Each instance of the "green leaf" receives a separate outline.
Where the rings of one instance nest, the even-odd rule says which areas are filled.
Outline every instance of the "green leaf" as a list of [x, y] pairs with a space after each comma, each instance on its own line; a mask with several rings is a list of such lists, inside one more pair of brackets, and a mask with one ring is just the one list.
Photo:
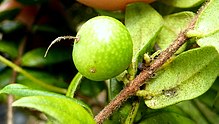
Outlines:
[[2, 52], [8, 54], [10, 57], [15, 58], [18, 56], [18, 48], [16, 44], [12, 42], [8, 41], [4, 41], [0, 40], [0, 44], [1, 48], [0, 46], [0, 52]]
[[[180, 121], [184, 121], [190, 123], [195, 123], [188, 115], [188, 114], [183, 111], [182, 110], [182, 109], [175, 105], [166, 107], [161, 109], [152, 109], [148, 108], [143, 102], [141, 103], [139, 108], [138, 113], [139, 114], [142, 116], [141, 119], [137, 119], [138, 117], [135, 119], [135, 123], [138, 124], [139, 124], [139, 120], [141, 123], [152, 124], [179, 124], [183, 123]], [[175, 116], [179, 116], [179, 119], [178, 121], [177, 117]], [[154, 121], [151, 120], [155, 119], [154, 120]], [[168, 122], [170, 123], [167, 123]]]
[[218, 7], [219, 5], [219, 1], [217, 0], [210, 0], [205, 7], [203, 11], [202, 11], [198, 17], [198, 18], [195, 24], [194, 29], [191, 30], [187, 32], [187, 36], [190, 37], [203, 37], [214, 33], [219, 30], [219, 11]]
[[218, 76], [213, 85], [211, 88], [213, 90], [219, 92], [219, 76]]
[[217, 95], [217, 91], [216, 91], [211, 88], [210, 90], [209, 90], [205, 93], [199, 97], [198, 96], [198, 100], [199, 100], [208, 106], [208, 107], [213, 108], [213, 107], [215, 100], [215, 99]]
[[87, 124], [95, 124], [95, 122], [90, 114], [82, 107], [80, 105], [69, 99], [53, 97], [51, 96], [32, 96], [28, 97], [24, 97], [14, 102], [12, 105], [16, 107], [26, 107], [35, 109], [40, 111], [46, 114], [55, 119], [61, 124], [82, 124], [80, 123]]
[[12, 70], [10, 69], [5, 69], [2, 71], [0, 71], [0, 89], [8, 84], [9, 84], [10, 80], [11, 82]]
[[81, 81], [83, 77], [83, 75], [78, 72], [74, 77], [71, 82], [69, 86], [67, 91], [66, 96], [73, 98], [76, 90]]
[[71, 58], [71, 54], [68, 54], [72, 52], [69, 50], [63, 49], [59, 48], [61, 49], [56, 48], [55, 50], [55, 48], [51, 49], [46, 58], [44, 58], [44, 56], [46, 49], [44, 48], [38, 48], [33, 50], [32, 50], [26, 53], [22, 58], [22, 66], [32, 67], [45, 66], [47, 65], [54, 64], [66, 61], [66, 60], [70, 60]]
[[197, 6], [204, 2], [206, 0], [158, 0], [168, 5], [180, 8], [189, 8]]
[[212, 85], [217, 77], [219, 73], [219, 55], [217, 51], [214, 47], [201, 47], [203, 48], [198, 48], [190, 50], [181, 54], [174, 59], [167, 66], [161, 70], [157, 72], [157, 76], [147, 83], [146, 87], [144, 91], [142, 91], [144, 95], [142, 96], [147, 96], [147, 99], [145, 99], [145, 102], [148, 107], [156, 109], [158, 108], [162, 108], [166, 106], [174, 104], [178, 102], [195, 98], [201, 95], [207, 91]]
[[155, 2], [151, 5], [162, 15], [168, 15], [173, 13], [178, 12], [182, 9], [179, 8], [175, 8], [177, 7], [170, 6], [161, 2]]
[[37, 84], [46, 89], [49, 90], [61, 93], [66, 93], [66, 89], [58, 87], [53, 86], [48, 84], [44, 82], [39, 79], [36, 78], [30, 74], [26, 71], [24, 70], [20, 67], [9, 60], [8, 60], [4, 57], [0, 55], [0, 61], [7, 65], [8, 66], [12, 68], [17, 72], [21, 73], [22, 74], [26, 77], [31, 80], [32, 83]]
[[217, 32], [206, 37], [201, 38], [197, 40], [197, 44], [202, 47], [205, 46], [214, 46], [217, 50], [219, 53], [219, 31], [217, 31]]
[[11, 94], [17, 96], [23, 97], [28, 96], [33, 96], [37, 95], [44, 96], [52, 96], [59, 97], [63, 97], [63, 95], [58, 94], [51, 92], [47, 91], [43, 91], [39, 90], [31, 89], [28, 87], [21, 84], [10, 84], [6, 86], [1, 90], [0, 91], [1, 95], [2, 93]]
[[215, 111], [209, 108], [204, 104], [198, 100], [195, 100], [195, 102], [197, 106], [201, 112], [206, 118], [209, 122], [209, 123], [213, 124], [217, 124], [219, 121], [219, 117], [217, 113], [215, 113]]
[[135, 100], [137, 101], [132, 101], [132, 106], [131, 110], [128, 115], [124, 123], [125, 124], [133, 124], [133, 122], [134, 122], [139, 108], [140, 104], [140, 100]]
[[3, 93], [7, 94], [11, 94], [15, 96], [25, 97], [30, 96], [50, 96], [58, 98], [69, 99], [73, 101], [81, 106], [82, 106], [92, 114], [92, 112], [88, 106], [89, 105], [87, 105], [81, 101], [80, 101], [76, 99], [67, 97], [63, 95], [58, 94], [53, 92], [38, 90], [32, 89], [26, 86], [19, 84], [11, 84], [4, 87], [4, 88], [0, 90], [0, 94], [4, 94]]
[[[13, 19], [20, 11], [20, 9], [18, 8], [13, 8], [15, 9], [5, 10], [0, 12], [0, 21], [2, 21], [6, 19]], [[9, 2], [5, 0], [4, 0], [4, 2]], [[1, 3], [2, 5], [6, 3]]]
[[[169, 15], [164, 17], [164, 25], [161, 31], [158, 36], [157, 41], [156, 41], [159, 47], [163, 50], [167, 48], [178, 36], [179, 33], [187, 28], [190, 22], [193, 18], [195, 14], [193, 12], [185, 11], [186, 12], [181, 12]], [[177, 53], [184, 50], [186, 45], [187, 44], [185, 44]]]
[[[26, 70], [27, 72], [38, 79], [40, 79], [42, 81], [47, 83], [48, 84], [56, 86], [65, 88], [67, 87], [67, 83], [62, 80], [58, 80], [57, 76], [56, 78], [55, 76], [43, 71], [32, 70], [28, 69], [30, 70]], [[37, 84], [33, 83], [31, 83], [32, 81], [27, 77], [21, 74], [18, 74], [17, 78], [17, 82], [28, 86], [33, 88], [40, 89], [44, 89], [44, 90], [46, 89], [41, 86]]]
[[117, 96], [117, 94], [121, 91], [123, 87], [123, 83], [118, 81], [116, 78], [113, 78], [109, 80], [108, 85], [108, 97], [110, 101]]
[[86, 78], [83, 78], [81, 81], [80, 85], [80, 89], [79, 89], [82, 94], [90, 97], [94, 97], [98, 95], [105, 87], [105, 85], [104, 81], [93, 81]]
[[110, 16], [117, 19], [124, 19], [124, 13], [121, 11], [110, 11], [98, 9], [95, 9], [95, 10], [99, 15], [104, 16]]
[[192, 120], [193, 120], [198, 124], [208, 124], [208, 122], [202, 114], [194, 103], [195, 102], [189, 101], [184, 101], [175, 105], [182, 109]]
[[104, 123], [109, 124], [124, 124], [128, 115], [131, 111], [132, 107], [132, 105], [130, 101], [126, 101], [122, 106], [123, 107], [121, 107], [115, 112], [113, 114], [108, 120], [104, 121]]
[[219, 103], [219, 77], [218, 77], [215, 82], [213, 86], [212, 87], [213, 90], [217, 91], [217, 94], [214, 100], [214, 104], [213, 102], [214, 105], [213, 106], [219, 114], [219, 105], [218, 107]]
[[218, 107], [219, 103], [219, 93], [218, 91], [217, 97], [216, 97], [214, 102], [214, 106], [217, 111], [218, 113], [219, 111], [219, 105]]
[[139, 124], [195, 124], [195, 122], [188, 118], [177, 113], [171, 112], [164, 112], [160, 111], [157, 113], [152, 115], [148, 115], [148, 118], [140, 122]]
[[82, 94], [90, 97], [94, 97], [98, 95], [105, 87], [105, 85], [104, 81], [93, 81], [86, 78], [78, 72], [72, 80], [68, 88], [68, 90], [66, 94], [66, 96], [73, 98], [76, 90], [77, 90], [78, 87], [80, 87], [79, 89]]
[[[142, 58], [144, 53], [146, 52], [150, 52], [154, 46], [155, 40], [154, 40], [160, 31], [163, 25], [163, 19], [160, 14], [149, 5], [148, 4], [140, 3], [133, 3], [135, 4], [130, 4], [126, 7], [125, 18], [125, 24], [127, 28], [131, 35], [133, 43], [133, 53], [132, 68], [133, 74], [134, 72], [135, 74], [137, 69], [138, 63]], [[134, 74], [131, 76], [136, 75]]]

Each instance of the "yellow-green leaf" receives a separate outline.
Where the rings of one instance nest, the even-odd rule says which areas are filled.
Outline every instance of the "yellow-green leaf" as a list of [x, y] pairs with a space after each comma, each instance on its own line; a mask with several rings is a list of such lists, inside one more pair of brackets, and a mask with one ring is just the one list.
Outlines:
[[[165, 16], [164, 19], [164, 25], [160, 33], [159, 34], [156, 42], [161, 49], [163, 50], [167, 48], [178, 36], [179, 33], [187, 28], [190, 22], [194, 16], [195, 14], [193, 12], [187, 11], [183, 11], [185, 12], [181, 12]], [[186, 44], [182, 47], [181, 47], [180, 51], [178, 49], [178, 53], [179, 52], [183, 51], [185, 48]]]
[[219, 73], [219, 55], [217, 51], [214, 47], [207, 46], [207, 47], [193, 49], [183, 53], [178, 56], [170, 63], [164, 68], [157, 72], [157, 76], [149, 82], [148, 82], [144, 91], [142, 91], [143, 96], [147, 96], [145, 100], [146, 105], [151, 108], [157, 109], [158, 108], [162, 108], [174, 104], [178, 102], [195, 98], [201, 95], [207, 91], [212, 85], [216, 79]]
[[162, 2], [168, 5], [180, 8], [189, 8], [197, 6], [204, 2], [206, 0], [159, 0]]
[[200, 46], [214, 46], [218, 51], [219, 53], [219, 31], [217, 31], [217, 32], [213, 34], [206, 37], [201, 38], [197, 40], [197, 44]]
[[206, 5], [204, 9], [205, 10], [202, 10], [198, 17], [198, 18], [194, 26], [194, 29], [191, 30], [187, 32], [187, 36], [190, 37], [202, 37], [206, 36], [210, 34], [212, 34], [219, 30], [219, 0], [210, 0]]
[[139, 59], [142, 58], [144, 53], [148, 52], [153, 48], [155, 41], [156, 40], [154, 40], [160, 31], [163, 25], [163, 19], [159, 13], [149, 5], [148, 4], [140, 3], [133, 3], [135, 4], [130, 4], [126, 7], [125, 18], [125, 24], [127, 28], [131, 35], [133, 43], [133, 52], [132, 67], [133, 73], [136, 73], [138, 62], [142, 60]]

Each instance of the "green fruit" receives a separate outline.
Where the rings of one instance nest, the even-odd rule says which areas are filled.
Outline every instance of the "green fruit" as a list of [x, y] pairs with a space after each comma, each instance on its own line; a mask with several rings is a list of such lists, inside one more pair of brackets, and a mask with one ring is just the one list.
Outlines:
[[111, 17], [103, 16], [99, 16], [93, 18], [89, 20], [84, 24], [82, 26], [77, 34], [78, 39], [76, 39], [74, 45], [72, 54], [74, 63], [79, 72], [84, 76], [89, 79], [97, 81], [105, 80], [116, 76], [124, 71], [128, 67], [131, 62], [133, 50], [133, 46], [130, 34], [124, 25], [119, 21]]

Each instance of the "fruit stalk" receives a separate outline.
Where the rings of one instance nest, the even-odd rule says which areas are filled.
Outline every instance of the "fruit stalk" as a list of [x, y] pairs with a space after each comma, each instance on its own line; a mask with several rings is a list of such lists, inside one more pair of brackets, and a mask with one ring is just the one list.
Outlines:
[[128, 85], [115, 97], [106, 107], [95, 116], [95, 120], [97, 124], [101, 124], [106, 119], [118, 108], [122, 105], [122, 103], [135, 94], [145, 82], [147, 80], [152, 77], [156, 70], [158, 70], [174, 53], [186, 42], [187, 36], [186, 38], [186, 33], [190, 30], [194, 28], [195, 23], [200, 13], [205, 7], [205, 6], [207, 4], [203, 5], [197, 13], [193, 20], [190, 23], [187, 29], [186, 29], [180, 33], [179, 34], [177, 38], [167, 49], [162, 52], [161, 53], [151, 66], [143, 70], [134, 80], [130, 81]]

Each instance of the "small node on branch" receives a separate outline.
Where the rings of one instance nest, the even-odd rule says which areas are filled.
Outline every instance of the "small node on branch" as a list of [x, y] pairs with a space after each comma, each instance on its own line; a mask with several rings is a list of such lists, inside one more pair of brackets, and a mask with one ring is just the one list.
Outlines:
[[79, 41], [79, 37], [69, 36], [60, 36], [62, 37], [58, 37], [54, 40], [53, 40], [47, 49], [44, 56], [45, 58], [47, 56], [48, 52], [52, 45], [56, 43], [61, 41], [62, 40], [66, 40], [66, 39]]

